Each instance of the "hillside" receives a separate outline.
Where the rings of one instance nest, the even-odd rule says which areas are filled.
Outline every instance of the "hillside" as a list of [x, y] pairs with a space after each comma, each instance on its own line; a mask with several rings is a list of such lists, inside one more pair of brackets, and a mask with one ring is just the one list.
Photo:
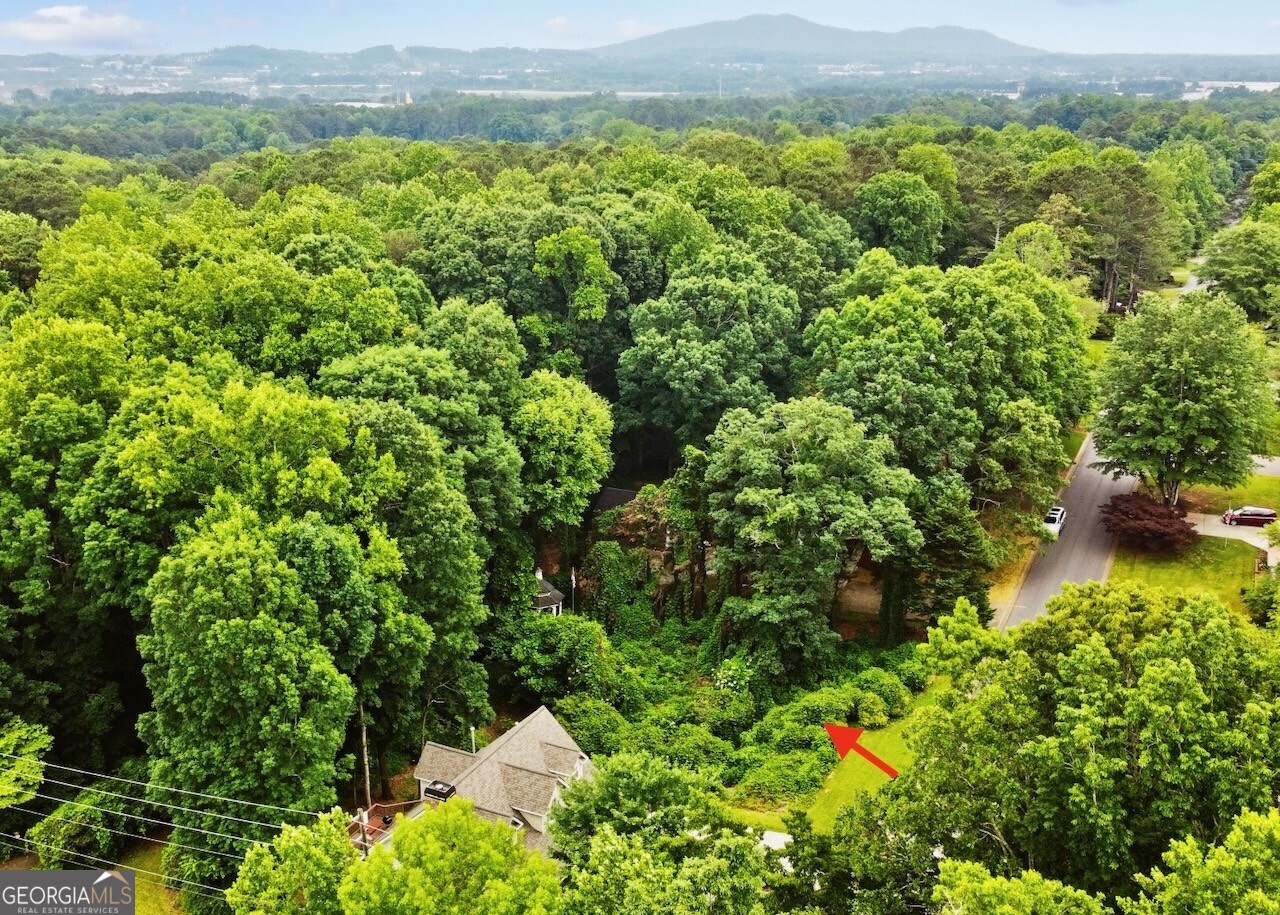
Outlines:
[[951, 59], [981, 57], [988, 59], [1009, 59], [1043, 56], [1046, 52], [1009, 42], [987, 32], [950, 26], [908, 29], [900, 32], [859, 31], [823, 25], [789, 14], [777, 15], [754, 15], [735, 20], [713, 22], [671, 30], [596, 49], [598, 55], [609, 58], [642, 58], [697, 51], [734, 51], [770, 55], [787, 55], [812, 59], [817, 57], [856, 58], [872, 60], [922, 56]]

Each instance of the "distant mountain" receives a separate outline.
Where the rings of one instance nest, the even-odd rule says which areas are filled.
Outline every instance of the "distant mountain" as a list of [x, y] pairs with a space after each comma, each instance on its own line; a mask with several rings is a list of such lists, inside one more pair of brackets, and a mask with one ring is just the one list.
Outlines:
[[790, 14], [749, 16], [735, 20], [713, 22], [671, 30], [595, 49], [595, 53], [604, 58], [635, 59], [684, 53], [733, 52], [813, 59], [823, 57], [840, 62], [855, 60], [869, 61], [918, 57], [934, 60], [983, 59], [990, 61], [1045, 56], [1047, 52], [1009, 42], [987, 32], [957, 27], [913, 28], [899, 32], [859, 31], [822, 25]]

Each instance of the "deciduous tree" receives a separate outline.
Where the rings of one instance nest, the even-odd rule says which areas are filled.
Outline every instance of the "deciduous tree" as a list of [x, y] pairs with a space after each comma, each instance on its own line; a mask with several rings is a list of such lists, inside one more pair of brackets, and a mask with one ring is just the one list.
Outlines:
[[1201, 293], [1185, 296], [1175, 303], [1156, 296], [1145, 298], [1137, 314], [1118, 328], [1115, 344], [1101, 375], [1104, 404], [1094, 428], [1101, 460], [1099, 466], [1115, 475], [1135, 473], [1154, 486], [1167, 506], [1177, 504], [1183, 484], [1202, 483], [1229, 487], [1243, 482], [1253, 470], [1253, 454], [1263, 446], [1273, 409], [1273, 397], [1267, 384], [1267, 359], [1259, 332], [1248, 326], [1244, 312], [1227, 300]]

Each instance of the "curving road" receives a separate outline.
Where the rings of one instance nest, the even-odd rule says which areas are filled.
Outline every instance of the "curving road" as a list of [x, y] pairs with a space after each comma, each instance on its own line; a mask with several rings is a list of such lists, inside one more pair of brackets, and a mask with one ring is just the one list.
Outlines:
[[997, 618], [1000, 628], [1004, 629], [1041, 615], [1047, 600], [1060, 593], [1063, 582], [1083, 583], [1093, 580], [1106, 580], [1113, 558], [1115, 539], [1099, 522], [1098, 509], [1116, 495], [1132, 491], [1136, 481], [1130, 476], [1115, 480], [1090, 466], [1098, 457], [1091, 434], [1086, 440], [1078, 458], [1079, 465], [1066, 489], [1061, 493], [1059, 503], [1067, 509], [1067, 520], [1058, 542], [1043, 544], [1005, 615]]

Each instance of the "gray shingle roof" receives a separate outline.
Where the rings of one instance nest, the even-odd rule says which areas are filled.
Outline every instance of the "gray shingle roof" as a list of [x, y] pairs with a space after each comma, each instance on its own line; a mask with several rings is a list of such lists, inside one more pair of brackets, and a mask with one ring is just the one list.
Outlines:
[[544, 609], [563, 603], [565, 595], [544, 578], [537, 578], [538, 592], [534, 599], [534, 609]]
[[424, 781], [438, 780], [453, 784], [456, 778], [464, 772], [475, 762], [475, 758], [471, 753], [432, 742], [427, 742], [424, 746], [418, 763], [415, 769], [415, 777]]
[[559, 790], [570, 777], [591, 772], [590, 760], [544, 705], [475, 754], [431, 743], [425, 745], [414, 776], [424, 781], [441, 780], [454, 785], [457, 795], [472, 800], [477, 814], [486, 818], [511, 823], [516, 818], [523, 824], [526, 845], [546, 852], [550, 845], [545, 833], [546, 816]]

